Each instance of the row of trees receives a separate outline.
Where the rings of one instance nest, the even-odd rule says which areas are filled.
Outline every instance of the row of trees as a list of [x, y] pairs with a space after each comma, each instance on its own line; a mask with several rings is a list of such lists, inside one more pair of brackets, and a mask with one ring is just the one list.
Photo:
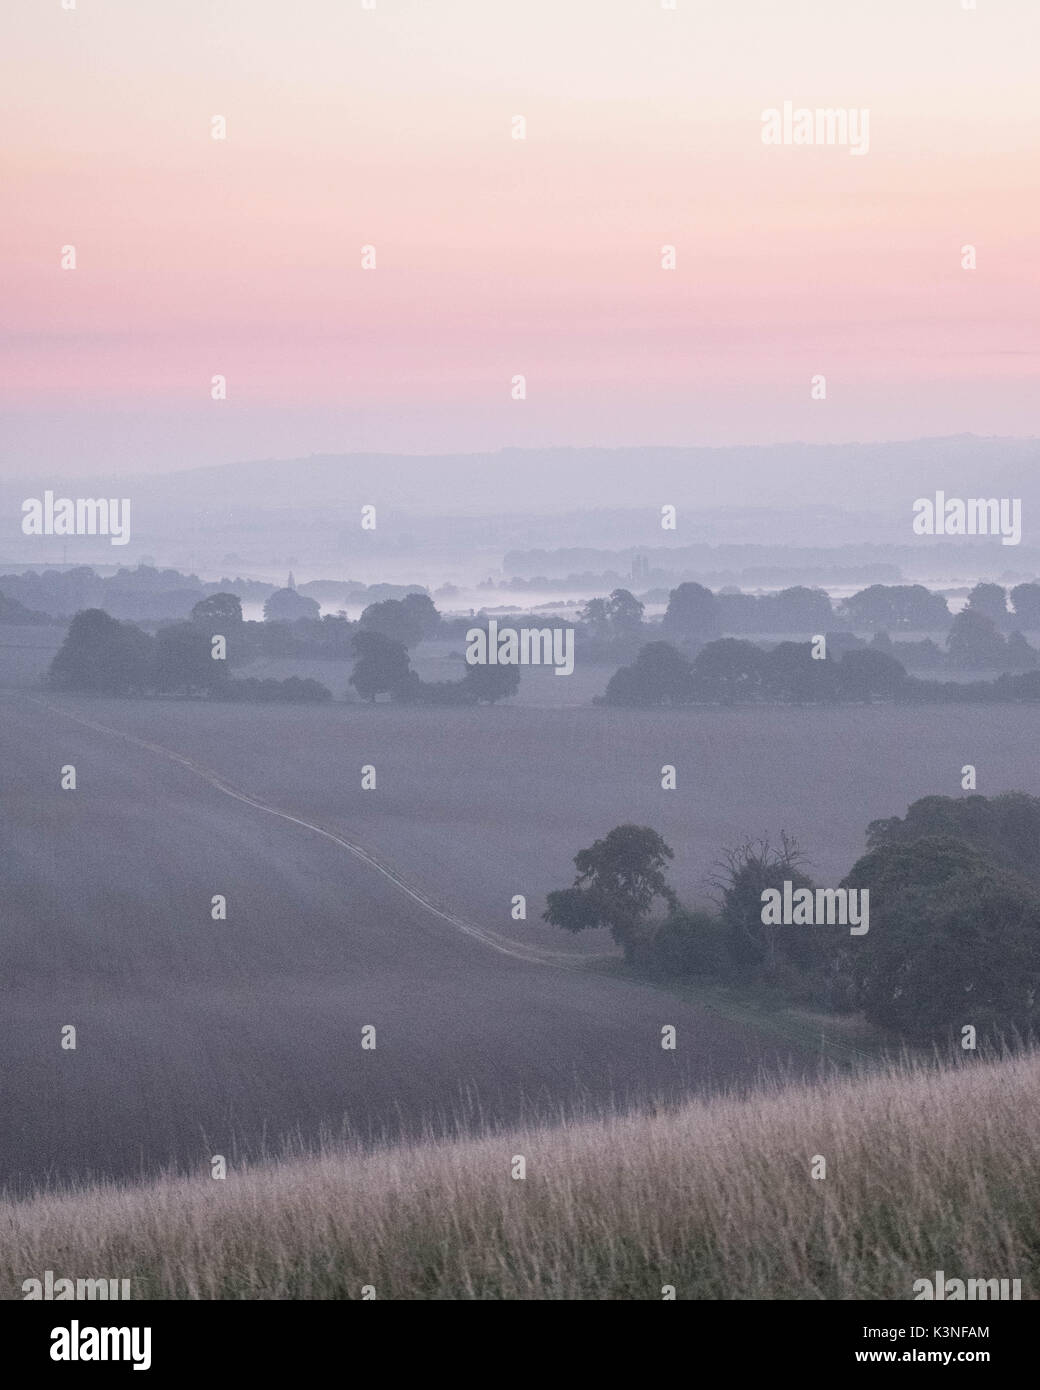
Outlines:
[[206, 584], [193, 575], [186, 575], [174, 569], [158, 569], [154, 565], [142, 564], [134, 568], [122, 568], [114, 575], [105, 578], [88, 566], [0, 575], [0, 590], [27, 607], [61, 618], [92, 608], [102, 609], [116, 617], [143, 621], [187, 618], [193, 604], [209, 593], [232, 588], [237, 596], [250, 602], [261, 602], [271, 593], [272, 585], [239, 577], [222, 579], [217, 585]]
[[[743, 639], [725, 638], [707, 643], [691, 658], [667, 641], [644, 643], [631, 663], [613, 674], [601, 699], [607, 704], [638, 707], [755, 702], [828, 702], [897, 699], [909, 701], [1031, 701], [1040, 698], [1040, 670], [973, 683], [927, 681], [909, 677], [888, 643], [843, 647], [838, 633], [823, 654], [816, 643], [783, 642], [768, 650]], [[195, 604], [191, 621], [161, 626], [153, 637], [132, 623], [117, 621], [101, 610], [88, 610], [75, 616], [50, 672], [53, 687], [119, 694], [155, 692], [218, 695], [231, 680], [230, 671], [265, 655], [286, 655], [276, 646], [255, 647], [254, 631], [282, 630], [286, 624], [243, 624], [237, 596], [217, 593]], [[379, 629], [384, 623], [417, 643], [439, 618], [430, 600], [415, 603], [410, 599], [380, 602], [371, 620], [337, 629], [335, 654], [355, 659], [350, 684], [361, 699], [374, 700], [383, 694], [395, 701], [441, 705], [492, 703], [517, 693], [519, 668], [507, 665], [465, 666], [460, 680], [425, 683], [412, 668], [407, 643]], [[223, 643], [222, 659], [214, 660], [214, 637]], [[967, 628], [986, 620], [962, 614]]]
[[[436, 635], [440, 624], [440, 616], [431, 598], [425, 593], [410, 593], [400, 599], [389, 598], [368, 605], [362, 612], [357, 624], [350, 624], [343, 614], [337, 620], [349, 630], [374, 631], [410, 647]], [[311, 627], [321, 621], [320, 605], [316, 600], [301, 593], [293, 586], [274, 591], [264, 603], [264, 623], [305, 623]], [[196, 621], [203, 612], [207, 619], [218, 605], [222, 610], [231, 610], [237, 605], [237, 620], [228, 612], [221, 615], [224, 622], [242, 622], [241, 606], [233, 593], [220, 593], [196, 605], [191, 614]]]
[[349, 683], [361, 698], [374, 702], [383, 693], [395, 702], [437, 705], [463, 705], [494, 702], [517, 693], [520, 677], [518, 667], [511, 665], [464, 665], [464, 675], [457, 681], [424, 682], [412, 668], [405, 644], [372, 630], [359, 630], [354, 634], [353, 645], [356, 661]]
[[[1019, 628], [1026, 622], [1040, 627], [1040, 603], [1033, 607], [1032, 596], [1040, 600], [1040, 585], [1017, 585], [1018, 614], [1007, 612], [1005, 591], [997, 585], [977, 584], [963, 610], [952, 617], [943, 598], [918, 585], [898, 586], [875, 585], [851, 597], [835, 611], [826, 592], [796, 586], [771, 595], [714, 593], [698, 583], [685, 583], [672, 590], [660, 625], [645, 622], [643, 605], [628, 589], [616, 589], [607, 597], [590, 600], [580, 612], [579, 650], [585, 659], [598, 660], [634, 655], [639, 643], [658, 635], [690, 652], [727, 634], [780, 632], [829, 633], [835, 644], [848, 648], [866, 645], [852, 632], [829, 632], [837, 618], [857, 628], [874, 628], [876, 644], [907, 667], [928, 672], [951, 670], [1027, 671], [1040, 666], [1040, 652], [1030, 646]], [[946, 631], [945, 650], [929, 637], [892, 644], [889, 632], [911, 629]]]
[[[130, 622], [116, 620], [101, 610], [86, 610], [76, 615], [50, 668], [48, 682], [53, 689], [114, 695], [183, 694], [242, 700], [330, 700], [329, 689], [315, 680], [294, 677], [281, 681], [251, 677], [231, 678], [229, 657], [233, 649], [242, 657], [242, 629], [258, 625], [243, 624], [237, 597], [219, 593], [196, 604], [191, 621], [163, 626], [152, 636]], [[354, 626], [350, 639], [355, 664], [349, 682], [360, 698], [373, 701], [383, 694], [396, 701], [437, 704], [493, 703], [517, 692], [520, 671], [514, 666], [466, 666], [459, 681], [424, 683], [412, 668], [406, 644], [371, 627]], [[215, 660], [216, 638], [226, 653]]]
[[[782, 642], [768, 650], [744, 639], [722, 638], [703, 645], [692, 659], [670, 643], [658, 641], [642, 645], [631, 664], [621, 667], [609, 680], [601, 703], [632, 707], [680, 706], [701, 703], [830, 703], [868, 701], [879, 699], [912, 702], [980, 702], [1033, 701], [1040, 698], [1040, 670], [1030, 669], [1022, 674], [1005, 673], [991, 681], [938, 681], [911, 677], [893, 654], [899, 645], [880, 643], [843, 647], [837, 634], [827, 639], [826, 656], [813, 654], [819, 643]], [[991, 667], [998, 664], [977, 655], [973, 666]]]
[[689, 705], [694, 703], [807, 702], [894, 698], [909, 680], [904, 669], [892, 656], [870, 647], [844, 651], [841, 661], [814, 658], [809, 643], [783, 642], [768, 651], [744, 639], [725, 638], [705, 644], [693, 659], [665, 641], [644, 644], [631, 665], [620, 668], [609, 680], [603, 700], [607, 704], [637, 707]]
[[[202, 581], [197, 576], [169, 568], [160, 569], [148, 562], [132, 568], [122, 567], [112, 576], [104, 577], [88, 566], [0, 575], [0, 591], [27, 608], [62, 618], [89, 608], [100, 608], [116, 617], [142, 622], [188, 619], [193, 606], [204, 597], [226, 592], [248, 603], [264, 604], [277, 593], [283, 596], [274, 606], [272, 621], [292, 621], [297, 617], [317, 618], [316, 600], [343, 605], [402, 598], [419, 586], [387, 584], [368, 585], [355, 581], [312, 581], [298, 590], [291, 584], [281, 591], [268, 582], [227, 576], [215, 583]], [[286, 592], [297, 595], [300, 605], [284, 598]]]
[[577, 874], [573, 886], [549, 893], [544, 920], [573, 932], [598, 927], [609, 929], [631, 963], [667, 976], [699, 976], [734, 983], [765, 982], [794, 1000], [845, 1010], [862, 1010], [869, 1020], [917, 1040], [938, 1039], [970, 1023], [982, 1035], [1035, 1032], [1040, 1019], [1040, 800], [1020, 792], [994, 797], [929, 797], [912, 804], [905, 817], [871, 823], [866, 848], [839, 887], [870, 892], [870, 932], [852, 939], [846, 926], [802, 926], [762, 923], [762, 891], [816, 887], [793, 840], [749, 842], [725, 852], [711, 881], [714, 910], [691, 910], [680, 903], [665, 874], [674, 852], [652, 828], [624, 824], [574, 857]]
[[[947, 632], [955, 622], [945, 598], [920, 584], [900, 585], [874, 584], [834, 605], [825, 590], [796, 585], [771, 594], [757, 595], [725, 590], [715, 593], [700, 583], [687, 581], [671, 590], [660, 628], [670, 641], [701, 642], [725, 635], [809, 632], [823, 632], [840, 620], [854, 629], [893, 632], [917, 630]], [[989, 621], [998, 632], [1040, 629], [1040, 583], [1021, 583], [1010, 591], [994, 583], [978, 583], [970, 593], [963, 612]], [[617, 588], [608, 597], [589, 600], [579, 615], [590, 635], [600, 639], [645, 635], [644, 604], [627, 589]]]
[[[319, 617], [317, 604], [289, 587], [274, 594], [265, 607], [265, 623], [243, 623], [239, 599], [232, 593], [216, 593], [195, 604], [191, 620], [228, 635], [230, 661], [240, 665], [264, 656], [291, 656], [348, 659], [354, 655], [353, 636], [356, 631], [375, 632], [412, 649], [422, 641], [441, 636], [460, 636], [474, 620], [443, 620], [429, 596], [421, 593], [380, 601], [365, 608], [356, 624], [342, 615]], [[1005, 638], [993, 619], [970, 606], [952, 620], [945, 652], [930, 640], [892, 644], [886, 633], [879, 633], [875, 643], [904, 664], [925, 670], [1027, 670], [1040, 666], [1040, 656], [1018, 631]], [[683, 617], [716, 597], [696, 585], [686, 585], [673, 592], [673, 601], [660, 627], [644, 623], [644, 607], [628, 590], [616, 589], [608, 597], [590, 600], [580, 613], [579, 650], [586, 660], [634, 653], [640, 641], [660, 631], [674, 635], [671, 639], [690, 647], [690, 641], [674, 634], [690, 630]], [[827, 597], [809, 590], [788, 590], [786, 594], [757, 599], [741, 594], [752, 603], [789, 602], [782, 622], [790, 628], [826, 632], [823, 619], [830, 614], [815, 608], [815, 599]], [[832, 634], [835, 642], [847, 646], [864, 645], [853, 634]], [[807, 594], [814, 602], [803, 602]]]
[[[880, 631], [947, 631], [953, 621], [946, 599], [919, 584], [901, 585], [873, 584], [834, 605], [825, 590], [796, 586], [769, 595], [757, 596], [723, 591], [715, 594], [698, 583], [683, 583], [671, 591], [663, 623], [664, 632], [679, 640], [705, 640], [724, 633], [823, 631], [837, 620], [853, 628]], [[1040, 583], [1020, 583], [1009, 591], [998, 584], [982, 582], [971, 590], [964, 611], [992, 621], [999, 631], [1040, 630]]]
[[53, 689], [122, 696], [142, 695], [151, 693], [199, 695], [229, 699], [284, 700], [318, 702], [331, 698], [331, 692], [317, 681], [292, 677], [285, 681], [232, 680], [227, 659], [214, 659], [212, 636], [205, 621], [178, 623], [162, 627], [153, 637], [131, 622], [116, 620], [100, 609], [87, 609], [75, 615], [48, 672], [48, 684]]

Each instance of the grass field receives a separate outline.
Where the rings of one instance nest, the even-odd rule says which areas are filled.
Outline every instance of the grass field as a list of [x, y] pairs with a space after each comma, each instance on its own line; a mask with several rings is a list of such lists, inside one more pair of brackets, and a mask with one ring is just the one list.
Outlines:
[[[170, 1179], [134, 1187], [107, 1186], [0, 1206], [0, 1292], [19, 1298], [22, 1281], [51, 1269], [57, 1276], [130, 1278], [132, 1298], [360, 1298], [367, 1285], [379, 1299], [661, 1299], [666, 1285], [681, 1299], [910, 1299], [915, 1281], [943, 1270], [948, 1278], [1021, 1279], [1023, 1299], [1036, 1299], [1040, 1279], [1040, 1060], [1033, 1054], [937, 1072], [920, 1064], [809, 1087], [772, 1085], [751, 1098], [699, 1101], [640, 1115], [617, 1115], [549, 1128], [525, 1128], [357, 1154], [338, 1152], [228, 1172], [226, 1179]], [[819, 1155], [826, 1159], [826, 1177], [810, 1176]], [[525, 1178], [512, 1177], [517, 1156], [525, 1159]]]

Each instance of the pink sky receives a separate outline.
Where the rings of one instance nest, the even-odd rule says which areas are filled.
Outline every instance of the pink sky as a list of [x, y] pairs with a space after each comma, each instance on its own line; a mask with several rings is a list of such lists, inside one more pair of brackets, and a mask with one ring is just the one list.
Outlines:
[[[0, 333], [0, 398], [7, 420], [0, 469], [161, 469], [263, 455], [374, 449], [440, 452], [539, 444], [711, 443], [1036, 432], [1040, 133], [1035, 98], [1040, 9], [1035, 0], [913, 0], [793, 0], [789, 3], [634, 0], [379, 0], [370, 12], [357, 0], [178, 2], [79, 0], [71, 13], [55, 1], [9, 9], [0, 22], [6, 211], [0, 230], [6, 289]], [[761, 111], [783, 104], [870, 109], [870, 151], [762, 145]], [[228, 401], [209, 400], [212, 374], [228, 377]], [[812, 374], [827, 375], [828, 400], [810, 400]], [[513, 373], [527, 376], [528, 400], [509, 399]], [[75, 244], [78, 269], [60, 270], [60, 248]], [[213, 114], [227, 117], [227, 141], [209, 138]], [[977, 246], [978, 270], [960, 268], [963, 244]], [[376, 245], [378, 269], [359, 268], [363, 244]], [[663, 244], [677, 247], [678, 269], [659, 268]], [[525, 116], [527, 140], [510, 139], [510, 119]]]

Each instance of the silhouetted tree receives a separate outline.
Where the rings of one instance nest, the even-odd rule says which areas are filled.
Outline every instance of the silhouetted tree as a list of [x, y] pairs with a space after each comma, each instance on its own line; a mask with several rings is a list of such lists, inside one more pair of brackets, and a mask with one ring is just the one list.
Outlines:
[[606, 605], [607, 616], [611, 626], [621, 635], [629, 635], [640, 632], [643, 623], [644, 605], [626, 589], [619, 588], [612, 591]]
[[1017, 1031], [1028, 1035], [1040, 1022], [1040, 903], [1036, 887], [993, 860], [983, 850], [956, 838], [930, 836], [905, 842], [883, 844], [858, 860], [841, 886], [870, 891], [870, 932], [844, 948], [858, 1001], [869, 1019], [918, 1039], [940, 1037], [971, 1023], [981, 1035]]
[[349, 682], [356, 690], [360, 697], [374, 702], [377, 694], [388, 693], [393, 697], [400, 698], [411, 691], [417, 678], [411, 670], [407, 651], [403, 643], [387, 637], [380, 632], [360, 630], [353, 634], [352, 645], [356, 660]]
[[837, 669], [835, 663], [827, 659], [813, 658], [811, 643], [782, 642], [766, 654], [763, 666], [763, 689], [769, 698], [802, 702], [828, 700], [834, 698], [837, 685]]
[[476, 702], [492, 703], [516, 694], [520, 683], [520, 672], [518, 666], [509, 664], [468, 664], [461, 684], [464, 688], [464, 693], [470, 693]]
[[683, 582], [670, 592], [668, 605], [662, 621], [662, 628], [669, 637], [679, 640], [707, 640], [718, 632], [719, 615], [715, 597], [710, 590], [695, 582]]
[[679, 705], [689, 703], [694, 695], [691, 663], [681, 652], [667, 642], [652, 642], [644, 645], [631, 665], [618, 669], [608, 683], [604, 697], [606, 704], [641, 707], [660, 705]]
[[804, 969], [821, 964], [828, 946], [833, 949], [833, 939], [825, 942], [822, 934], [826, 929], [762, 923], [764, 890], [783, 890], [785, 881], [792, 882], [792, 892], [814, 885], [801, 866], [806, 858], [792, 838], [782, 832], [779, 846], [772, 845], [768, 839], [749, 841], [724, 851], [712, 879], [734, 962], [745, 975], [774, 970], [783, 957]]
[[955, 797], [934, 795], [922, 798], [911, 804], [903, 818], [896, 817], [872, 821], [867, 827], [867, 846], [870, 851], [891, 844], [904, 844], [931, 837], [955, 838], [972, 844], [1017, 873], [1040, 880], [1040, 798], [1021, 792], [1010, 791], [989, 798], [979, 794]]
[[980, 582], [975, 585], [969, 594], [965, 611], [981, 614], [991, 619], [1000, 628], [1007, 619], [1007, 593], [1003, 587], [995, 583]]
[[766, 656], [762, 649], [745, 639], [723, 638], [703, 646], [693, 663], [693, 674], [698, 697], [728, 703], [756, 699], [763, 693], [767, 668]]
[[415, 646], [426, 637], [433, 635], [439, 625], [440, 617], [431, 599], [425, 595], [411, 594], [402, 599], [389, 599], [369, 605], [362, 613], [359, 621], [361, 629], [377, 632], [408, 647]]
[[764, 612], [761, 599], [754, 595], [724, 588], [715, 595], [715, 609], [717, 616], [717, 632], [724, 634], [763, 632], [769, 629], [769, 616]]
[[640, 926], [649, 914], [655, 899], [660, 898], [672, 908], [677, 906], [676, 894], [666, 882], [664, 871], [674, 852], [652, 828], [626, 824], [615, 828], [604, 838], [576, 855], [573, 861], [578, 871], [572, 888], [549, 892], [543, 920], [574, 933], [592, 927], [607, 927], [628, 958], [635, 947]]
[[841, 606], [842, 616], [856, 627], [878, 627], [901, 630], [946, 630], [950, 620], [949, 608], [944, 598], [921, 585], [887, 585], [875, 584], [847, 598]]
[[720, 976], [726, 973], [731, 964], [725, 928], [720, 918], [702, 910], [690, 910], [677, 905], [652, 931], [640, 956], [653, 971], [668, 976], [699, 975]]
[[156, 688], [163, 693], [192, 693], [211, 692], [219, 688], [228, 678], [227, 660], [213, 660], [210, 636], [204, 628], [192, 622], [182, 622], [160, 628], [155, 639], [155, 654]]
[[971, 609], [964, 609], [955, 617], [947, 638], [947, 647], [950, 659], [957, 666], [975, 669], [1005, 669], [1007, 653], [1005, 639], [997, 630], [993, 619]]
[[192, 621], [206, 628], [209, 633], [224, 633], [226, 629], [235, 629], [242, 624], [243, 618], [241, 601], [235, 593], [219, 592], [201, 599], [192, 607], [191, 614]]
[[607, 634], [610, 620], [607, 605], [607, 600], [601, 597], [597, 597], [589, 600], [580, 611], [579, 616], [581, 621], [587, 626], [594, 637], [601, 638]]
[[299, 593], [296, 589], [287, 587], [275, 591], [265, 600], [263, 612], [265, 622], [283, 621], [291, 622], [301, 618], [317, 620], [320, 616], [320, 604], [315, 600]]
[[1018, 627], [1030, 630], [1040, 630], [1040, 584], [1031, 582], [1018, 584], [1010, 590], [1010, 596]]
[[152, 638], [132, 624], [115, 620], [102, 610], [88, 609], [75, 614], [62, 645], [52, 661], [47, 681], [53, 689], [124, 695], [142, 692], [152, 684], [154, 673]]
[[811, 634], [823, 633], [833, 620], [833, 613], [830, 598], [824, 590], [794, 585], [758, 601], [766, 611], [766, 624], [761, 630], [775, 632], [805, 632]]
[[1017, 629], [1008, 634], [1005, 656], [1005, 664], [1008, 670], [1019, 671], [1030, 670], [1036, 667], [1040, 661], [1040, 653], [1028, 643], [1023, 633]]
[[867, 700], [877, 697], [892, 698], [902, 691], [907, 681], [907, 671], [894, 656], [873, 646], [866, 648], [846, 651], [838, 668], [841, 693], [846, 699]]

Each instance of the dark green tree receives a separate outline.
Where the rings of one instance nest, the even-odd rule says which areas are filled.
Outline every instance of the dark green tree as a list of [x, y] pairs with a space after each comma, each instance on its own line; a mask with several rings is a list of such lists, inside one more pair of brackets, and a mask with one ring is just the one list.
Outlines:
[[767, 626], [762, 631], [797, 633], [804, 632], [812, 635], [825, 632], [834, 619], [830, 598], [824, 590], [799, 585], [783, 589], [763, 601], [766, 611]]
[[213, 659], [210, 635], [202, 626], [193, 622], [169, 624], [159, 630], [155, 639], [155, 683], [158, 690], [165, 693], [197, 693], [218, 691], [228, 677], [227, 661]]
[[469, 694], [477, 702], [493, 703], [500, 699], [507, 698], [516, 694], [520, 684], [520, 671], [518, 666], [509, 664], [473, 664], [467, 666], [462, 682], [463, 694]]
[[733, 638], [723, 638], [706, 644], [693, 661], [693, 675], [698, 697], [728, 704], [760, 698], [765, 689], [767, 673], [767, 661], [765, 652], [750, 641]]
[[970, 592], [965, 610], [990, 618], [999, 628], [1004, 624], [1008, 616], [1007, 603], [1007, 592], [1002, 586], [991, 582], [978, 582]]
[[760, 972], [773, 973], [784, 959], [804, 969], [821, 968], [836, 943], [826, 928], [762, 923], [764, 890], [783, 890], [785, 882], [791, 882], [793, 891], [815, 887], [802, 867], [805, 857], [793, 839], [783, 832], [778, 846], [765, 839], [746, 842], [724, 851], [716, 865], [712, 882], [727, 934], [730, 953], [741, 974], [751, 978]]
[[630, 635], [637, 634], [641, 631], [643, 623], [644, 605], [628, 589], [619, 588], [612, 591], [606, 604], [607, 617], [611, 627], [620, 635]]
[[694, 694], [691, 662], [671, 644], [664, 642], [652, 642], [644, 645], [631, 665], [618, 669], [608, 683], [604, 697], [606, 704], [639, 707], [688, 704], [692, 699]]
[[599, 638], [606, 636], [609, 630], [610, 619], [606, 598], [597, 597], [589, 600], [580, 611], [579, 615], [580, 619], [588, 628], [592, 636]]
[[910, 805], [905, 816], [874, 820], [867, 827], [867, 846], [870, 851], [889, 845], [908, 844], [924, 838], [955, 838], [974, 846], [1018, 874], [1040, 881], [1040, 798], [1019, 791], [1009, 791], [990, 798], [978, 794], [956, 797], [934, 795], [919, 799]]
[[957, 666], [970, 669], [1005, 669], [1007, 654], [1006, 642], [992, 618], [966, 608], [955, 617], [947, 639], [947, 646], [950, 660]]
[[690, 640], [705, 641], [715, 636], [719, 629], [719, 612], [715, 597], [710, 590], [695, 582], [683, 582], [670, 592], [668, 605], [662, 621], [663, 630], [669, 638], [682, 641]]
[[154, 646], [149, 636], [129, 622], [119, 622], [101, 609], [86, 609], [74, 615], [62, 645], [52, 661], [47, 681], [53, 689], [122, 695], [139, 693], [151, 687], [154, 677]]
[[949, 609], [945, 599], [921, 585], [889, 585], [875, 584], [847, 598], [841, 606], [842, 616], [855, 627], [880, 628], [898, 630], [946, 630], [950, 619]]
[[649, 940], [646, 952], [647, 965], [656, 972], [670, 977], [688, 975], [724, 976], [731, 964], [725, 927], [719, 918], [704, 910], [691, 910], [678, 906], [657, 925]]
[[810, 702], [834, 699], [838, 683], [836, 664], [828, 659], [820, 659], [812, 657], [812, 645], [807, 642], [782, 642], [766, 654], [763, 666], [763, 690], [769, 698], [799, 702]]
[[1005, 654], [1005, 662], [1008, 669], [1021, 671], [1035, 669], [1040, 662], [1040, 652], [1029, 644], [1023, 633], [1017, 629], [1009, 632]]
[[843, 698], [854, 700], [869, 700], [876, 697], [893, 698], [903, 690], [907, 681], [907, 671], [896, 658], [878, 647], [873, 646], [846, 651], [838, 668], [840, 687]]
[[1040, 630], [1040, 584], [1033, 582], [1017, 584], [1010, 592], [1010, 597], [1018, 627], [1031, 631]]
[[320, 619], [320, 604], [315, 600], [299, 593], [296, 589], [287, 587], [275, 591], [265, 600], [263, 612], [265, 622], [283, 621], [292, 622], [302, 618], [316, 620]]
[[677, 897], [666, 880], [664, 871], [674, 852], [652, 828], [626, 824], [617, 827], [574, 857], [577, 874], [573, 887], [549, 893], [543, 920], [573, 932], [595, 927], [608, 927], [614, 939], [630, 958], [636, 947], [640, 929], [651, 910], [655, 899], [660, 898], [671, 908], [678, 907]]
[[981, 1034], [1031, 1033], [1040, 1021], [1040, 899], [1036, 886], [1000, 864], [980, 848], [950, 837], [930, 836], [909, 841], [884, 843], [856, 862], [842, 886], [870, 890], [870, 933], [846, 944], [844, 953], [859, 1003], [869, 1019], [917, 1039], [940, 1038], [971, 1024]]
[[411, 594], [402, 599], [389, 599], [369, 605], [362, 613], [359, 622], [363, 630], [376, 632], [410, 648], [436, 632], [440, 619], [432, 600], [426, 595]]
[[209, 634], [219, 633], [226, 634], [227, 630], [235, 630], [242, 624], [243, 618], [241, 601], [236, 594], [225, 592], [219, 592], [208, 596], [196, 602], [191, 611], [191, 620], [205, 628]]
[[403, 698], [411, 693], [416, 680], [415, 673], [411, 671], [407, 650], [403, 643], [392, 639], [376, 631], [359, 630], [353, 634], [352, 641], [355, 663], [349, 682], [361, 698], [374, 702], [378, 694], [387, 693], [393, 698]]

